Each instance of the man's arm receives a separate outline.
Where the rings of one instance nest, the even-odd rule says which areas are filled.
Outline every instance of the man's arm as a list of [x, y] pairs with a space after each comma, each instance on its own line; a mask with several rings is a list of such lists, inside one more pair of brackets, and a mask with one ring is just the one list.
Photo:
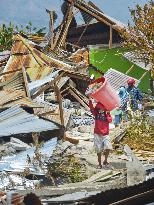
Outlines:
[[96, 115], [96, 110], [93, 105], [92, 100], [89, 100], [89, 107], [91, 112], [95, 117]]
[[143, 98], [143, 97], [140, 91], [139, 90], [138, 88], [137, 90], [137, 100], [141, 101]]
[[102, 83], [101, 82], [103, 83], [105, 80], [105, 78], [103, 77], [101, 77], [91, 82], [90, 84], [98, 83]]

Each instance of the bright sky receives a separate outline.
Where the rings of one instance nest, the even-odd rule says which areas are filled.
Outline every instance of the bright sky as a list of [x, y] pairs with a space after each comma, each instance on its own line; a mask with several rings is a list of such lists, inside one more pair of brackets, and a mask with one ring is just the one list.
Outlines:
[[[56, 10], [58, 14], [59, 18], [57, 22], [57, 24], [60, 22], [61, 18], [61, 13], [60, 6], [63, 1], [64, 0], [0, 0], [0, 24], [4, 23], [8, 23], [11, 21], [15, 24], [21, 24], [25, 25], [30, 21], [32, 22], [34, 26], [40, 27], [44, 27], [44, 26], [48, 27], [48, 23], [49, 19], [48, 15], [45, 10], [45, 8], [47, 8], [51, 10]], [[101, 8], [103, 12], [112, 17], [124, 23], [127, 23], [129, 19], [130, 21], [130, 16], [128, 7], [132, 8], [138, 3], [142, 5], [143, 5], [149, 0], [90, 0], [93, 2], [100, 8]]]

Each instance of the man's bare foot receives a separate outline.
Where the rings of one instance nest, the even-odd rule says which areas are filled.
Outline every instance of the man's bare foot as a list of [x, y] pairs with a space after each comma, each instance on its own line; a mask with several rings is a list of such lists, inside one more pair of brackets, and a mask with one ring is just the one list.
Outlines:
[[103, 165], [109, 165], [109, 162], [105, 161], [104, 160]]

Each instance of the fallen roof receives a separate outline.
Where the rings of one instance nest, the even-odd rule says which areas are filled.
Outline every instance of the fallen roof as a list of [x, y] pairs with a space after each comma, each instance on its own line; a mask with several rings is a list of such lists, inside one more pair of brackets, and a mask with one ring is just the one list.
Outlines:
[[43, 108], [43, 105], [40, 105], [38, 102], [30, 100], [28, 97], [23, 97], [20, 91], [19, 92], [9, 89], [11, 90], [5, 90], [0, 92], [0, 108], [8, 108], [12, 107], [16, 105], [20, 105], [24, 107], [37, 108]]
[[[53, 58], [47, 56], [36, 48], [35, 49], [35, 44], [24, 38], [18, 34], [14, 36], [14, 42], [13, 46], [11, 50], [11, 55], [5, 67], [3, 72], [17, 70], [21, 68], [23, 66], [26, 70], [31, 81], [41, 79], [48, 75], [48, 74], [52, 72], [53, 68], [61, 69], [62, 68], [72, 69], [73, 68], [69, 65], [63, 62]], [[3, 78], [8, 79], [13, 75], [11, 74]]]
[[[69, 64], [55, 58], [47, 56], [36, 48], [34, 44], [30, 41], [29, 41], [18, 34], [14, 36], [14, 42], [13, 46], [11, 50], [11, 55], [3, 71], [4, 72], [9, 72], [18, 70], [24, 67], [31, 81], [42, 79], [46, 76], [48, 75], [55, 69], [62, 71], [64, 71], [67, 75], [74, 76], [75, 78], [79, 77], [80, 78], [84, 78], [88, 79], [89, 77], [85, 74], [81, 72], [78, 72], [74, 71], [75, 67], [70, 65]], [[10, 77], [14, 75], [11, 73], [3, 77], [6, 80], [10, 79]]]
[[39, 132], [49, 131], [60, 128], [60, 125], [51, 121], [49, 121], [42, 119], [35, 115], [31, 114], [28, 113], [18, 106], [14, 106], [14, 107], [8, 109], [0, 113], [0, 120], [1, 118], [0, 125], [0, 137], [26, 133]]
[[36, 108], [43, 107], [38, 104], [38, 103], [33, 101], [27, 97], [25, 88], [24, 84], [24, 80], [23, 75], [21, 71], [17, 71], [10, 79], [6, 81], [0, 82], [0, 89], [1, 87], [0, 94], [0, 108], [7, 108], [11, 107], [15, 105], [24, 105], [30, 107], [38, 107]]
[[[84, 1], [77, 0], [74, 2], [74, 6], [80, 10], [83, 11], [88, 14], [92, 16], [100, 22], [101, 22], [113, 27], [114, 29], [119, 31], [125, 27], [125, 25], [124, 24], [105, 14], [98, 9], [97, 8], [93, 3], [88, 3]], [[70, 3], [73, 1], [71, 0], [64, 0]]]
[[135, 64], [140, 67], [143, 68], [143, 69], [148, 71], [152, 69], [152, 64], [150, 65], [151, 64], [145, 65], [144, 61], [143, 63], [143, 60], [140, 59], [137, 54], [134, 53], [136, 52], [126, 52], [125, 54], [124, 52], [124, 57], [128, 59], [129, 61], [134, 63]]
[[[127, 80], [131, 77], [127, 75], [111, 68], [104, 74], [106, 75], [104, 75], [113, 88], [117, 91], [118, 91], [121, 86], [123, 86], [127, 87]], [[134, 78], [136, 82], [136, 85], [138, 85], [140, 81]]]

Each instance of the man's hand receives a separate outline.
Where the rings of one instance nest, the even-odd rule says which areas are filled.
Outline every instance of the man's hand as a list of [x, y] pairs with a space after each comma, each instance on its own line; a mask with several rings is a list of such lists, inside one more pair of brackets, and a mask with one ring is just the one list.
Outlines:
[[14, 205], [22, 205], [23, 204], [24, 196], [20, 196], [19, 194], [15, 193], [12, 195], [12, 199], [11, 204]]

